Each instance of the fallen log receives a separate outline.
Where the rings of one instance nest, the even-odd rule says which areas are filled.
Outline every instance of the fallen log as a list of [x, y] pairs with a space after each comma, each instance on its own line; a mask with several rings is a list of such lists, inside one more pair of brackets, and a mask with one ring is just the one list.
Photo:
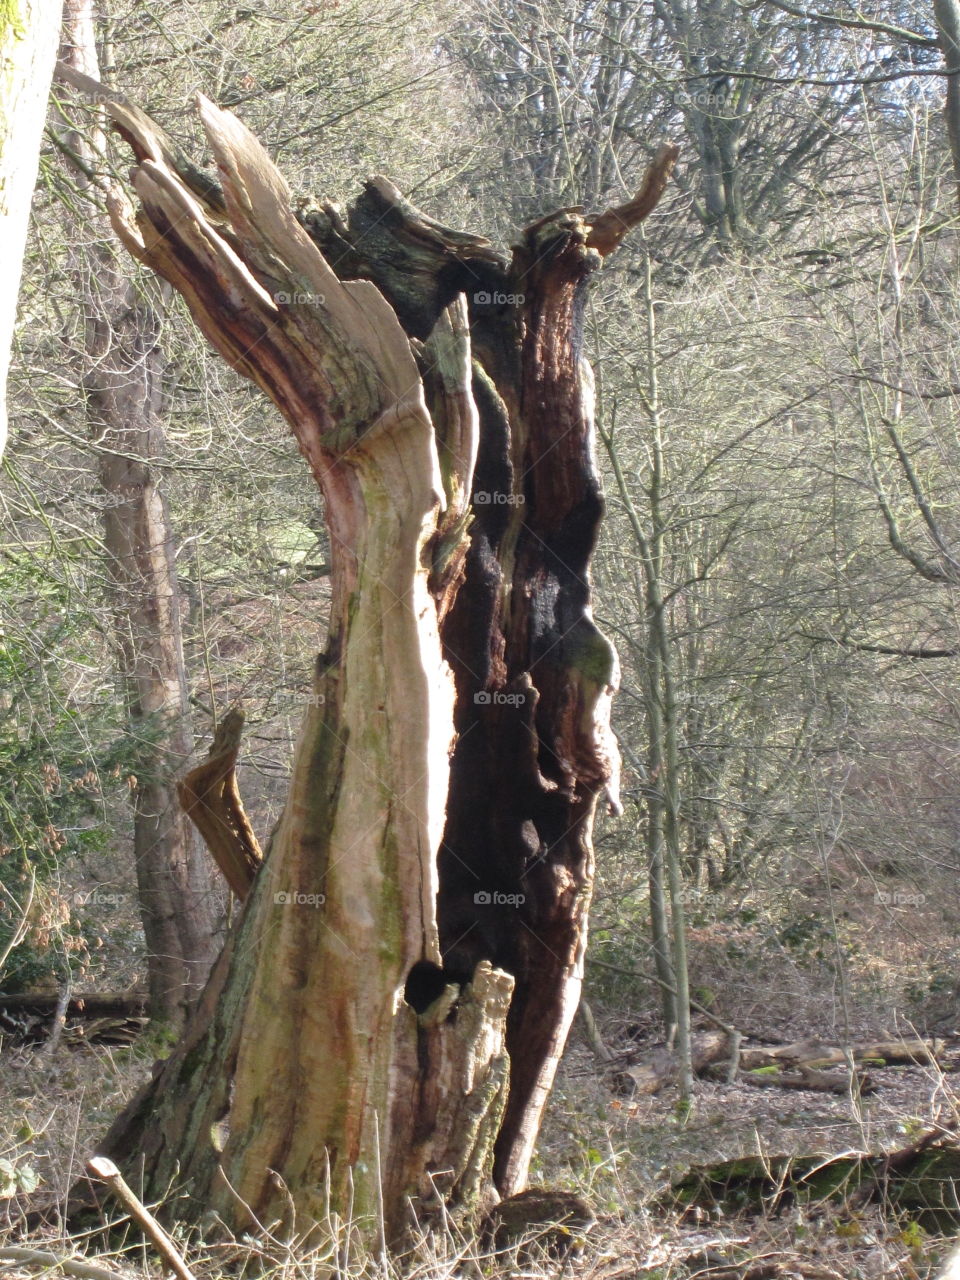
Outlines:
[[[886, 1066], [937, 1063], [946, 1046], [942, 1040], [923, 1041], [918, 1039], [870, 1041], [844, 1049], [813, 1039], [782, 1045], [767, 1046], [741, 1042], [721, 1031], [697, 1033], [691, 1040], [694, 1075], [722, 1078], [731, 1084], [739, 1073], [751, 1085], [843, 1093], [849, 1089], [848, 1076], [837, 1077], [824, 1074], [830, 1067], [847, 1067], [851, 1060], [858, 1067], [882, 1068]], [[623, 1068], [616, 1077], [619, 1086], [635, 1093], [654, 1094], [677, 1079], [677, 1061], [674, 1053], [665, 1045], [654, 1046], [640, 1061]], [[777, 1070], [761, 1077], [747, 1074], [770, 1068]], [[735, 1071], [728, 1064], [737, 1054]], [[866, 1077], [860, 1074], [862, 1093]], [[722, 1076], [718, 1067], [726, 1063]]]
[[[624, 1068], [616, 1081], [630, 1092], [645, 1094], [654, 1094], [677, 1078], [677, 1060], [675, 1055], [666, 1045], [658, 1045], [640, 1062]], [[722, 1031], [700, 1032], [691, 1037], [691, 1054], [694, 1073], [700, 1076], [710, 1067], [729, 1057], [730, 1037]]]
[[[97, 1017], [101, 1016], [132, 1017], [142, 1016], [146, 1010], [148, 994], [145, 990], [122, 993], [73, 993], [65, 1008], [66, 1016]], [[57, 992], [26, 993], [4, 994], [0, 991], [0, 1010], [12, 1013], [30, 1013], [38, 1016], [51, 1017], [56, 1013], [60, 997]]]
[[579, 1196], [564, 1189], [536, 1186], [501, 1201], [487, 1215], [480, 1227], [480, 1238], [485, 1248], [497, 1255], [513, 1253], [517, 1260], [532, 1261], [541, 1250], [554, 1258], [578, 1257], [582, 1253], [585, 1238], [596, 1224], [596, 1217], [590, 1205]]
[[[841, 1047], [813, 1039], [775, 1046], [745, 1045], [741, 1047], [740, 1060], [741, 1070], [748, 1071], [764, 1067], [782, 1065], [815, 1070], [848, 1064], [848, 1052]], [[849, 1054], [856, 1064], [868, 1063], [873, 1066], [922, 1064], [935, 1062], [944, 1049], [944, 1041], [934, 1040], [929, 1042], [918, 1039], [890, 1039], [857, 1044], [849, 1047]]]
[[0, 1043], [7, 1045], [45, 1046], [47, 1051], [53, 1051], [58, 1041], [73, 1048], [95, 1044], [126, 1046], [133, 1043], [149, 1022], [146, 1012], [147, 993], [133, 992], [118, 994], [91, 993], [74, 995], [68, 1000], [54, 993], [20, 993], [8, 996], [0, 994]]
[[941, 1235], [960, 1227], [960, 1202], [956, 1190], [960, 1177], [960, 1146], [955, 1135], [937, 1128], [906, 1147], [888, 1153], [848, 1152], [835, 1156], [811, 1155], [748, 1156], [692, 1167], [656, 1201], [661, 1208], [743, 1215], [775, 1214], [797, 1204], [807, 1205], [838, 1200], [854, 1207], [877, 1200], [894, 1210], [908, 1213], [924, 1229]]
[[[846, 1095], [851, 1091], [849, 1073], [833, 1073], [802, 1067], [796, 1072], [779, 1071], [751, 1071], [742, 1073], [739, 1080], [753, 1087], [768, 1088], [785, 1088]], [[876, 1086], [867, 1074], [857, 1072], [856, 1081], [857, 1089], [861, 1096], [876, 1092]]]

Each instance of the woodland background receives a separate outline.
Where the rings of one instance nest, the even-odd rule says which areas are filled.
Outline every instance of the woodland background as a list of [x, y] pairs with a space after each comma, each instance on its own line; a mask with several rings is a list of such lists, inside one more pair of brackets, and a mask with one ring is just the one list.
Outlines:
[[[915, 1], [822, 11], [734, 0], [498, 0], [223, 4], [111, 3], [99, 9], [100, 72], [198, 156], [204, 154], [190, 104], [196, 89], [234, 110], [261, 139], [303, 203], [353, 193], [370, 173], [384, 173], [437, 220], [506, 242], [515, 228], [560, 205], [602, 209], [633, 192], [660, 141], [679, 144], [680, 164], [658, 209], [598, 278], [587, 321], [608, 511], [596, 564], [595, 616], [619, 648], [623, 679], [613, 718], [624, 756], [624, 816], [601, 819], [587, 991], [602, 1043], [619, 1053], [653, 1042], [662, 1030], [650, 937], [649, 858], [664, 847], [663, 815], [673, 796], [681, 819], [665, 850], [682, 868], [691, 986], [698, 1004], [727, 1023], [774, 1040], [953, 1034], [960, 1021], [960, 707], [955, 676], [960, 647], [958, 192], [945, 120], [943, 63], [932, 12]], [[102, 460], [117, 444], [90, 433], [84, 402], [84, 302], [99, 282], [84, 278], [110, 234], [68, 163], [54, 113], [36, 193], [10, 387], [11, 438], [0, 479], [0, 940], [2, 991], [141, 989], [146, 973], [132, 850], [131, 790], [156, 742], [150, 717], [133, 713], [117, 665], [117, 618], [104, 558]], [[173, 535], [197, 759], [226, 710], [240, 704], [247, 718], [239, 778], [248, 814], [262, 841], [274, 826], [326, 616], [326, 549], [316, 490], [278, 413], [211, 353], [178, 301], [145, 276], [136, 282], [158, 320], [164, 400], [156, 455]], [[645, 1197], [691, 1161], [756, 1151], [833, 1150], [890, 1143], [952, 1113], [951, 1071], [907, 1067], [874, 1100], [787, 1098], [701, 1084], [691, 1118], [667, 1096], [623, 1098], [581, 1037], [571, 1045], [542, 1146], [541, 1175], [588, 1192], [633, 1233], [613, 1249], [655, 1261], [670, 1250], [645, 1214]], [[145, 1074], [164, 1033], [157, 1023], [138, 1047], [36, 1055], [11, 1046], [0, 1060], [0, 1103], [11, 1124], [2, 1168], [64, 1186], [83, 1145]], [[938, 1247], [899, 1220], [827, 1216], [775, 1227], [841, 1256], [842, 1275], [926, 1275]]]

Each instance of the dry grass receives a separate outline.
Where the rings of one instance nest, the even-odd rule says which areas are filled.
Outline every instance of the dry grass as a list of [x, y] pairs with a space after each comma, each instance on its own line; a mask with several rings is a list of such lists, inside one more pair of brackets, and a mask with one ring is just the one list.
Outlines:
[[[737, 1219], [703, 1217], [685, 1221], [650, 1207], [654, 1195], [691, 1165], [742, 1156], [894, 1149], [928, 1126], [956, 1121], [960, 1084], [960, 1060], [943, 1072], [927, 1067], [885, 1068], [873, 1072], [878, 1091], [855, 1106], [845, 1097], [701, 1082], [693, 1113], [684, 1117], [669, 1089], [654, 1097], [624, 1098], [575, 1034], [561, 1069], [531, 1180], [573, 1190], [589, 1199], [599, 1218], [577, 1257], [558, 1262], [533, 1246], [513, 1255], [494, 1257], [452, 1222], [397, 1260], [366, 1255], [355, 1246], [356, 1231], [332, 1223], [326, 1246], [309, 1250], [273, 1237], [220, 1241], [185, 1235], [179, 1242], [199, 1279], [260, 1276], [286, 1280], [373, 1280], [428, 1280], [572, 1276], [604, 1280], [756, 1280], [768, 1277], [820, 1280], [933, 1280], [950, 1246], [876, 1204], [852, 1213], [841, 1204], [813, 1205]], [[796, 905], [784, 899], [778, 917], [746, 922], [725, 908], [691, 924], [694, 982], [708, 991], [718, 1013], [749, 1031], [763, 1030], [772, 1038], [835, 1034], [845, 1027], [857, 1034], [909, 1032], [921, 1010], [909, 991], [925, 988], [935, 957], [954, 945], [954, 921], [944, 912], [925, 907], [923, 917], [880, 914], [862, 882], [850, 876], [838, 901], [842, 949], [817, 955], [818, 939], [776, 942]], [[110, 1120], [150, 1071], [151, 1046], [132, 1050], [5, 1050], [0, 1056], [0, 1157], [35, 1170], [54, 1199], [61, 1199]], [[64, 1256], [90, 1249], [117, 1277], [157, 1277], [161, 1271], [131, 1230], [110, 1237], [110, 1247], [50, 1232], [30, 1242]], [[594, 993], [602, 1034], [616, 1048], [654, 1031], [656, 1001], [651, 991], [638, 987], [639, 994], [615, 999], [604, 1018], [603, 992]], [[0, 1280], [33, 1280], [39, 1271], [0, 1261]], [[822, 912], [824, 904], [808, 894], [802, 907]]]

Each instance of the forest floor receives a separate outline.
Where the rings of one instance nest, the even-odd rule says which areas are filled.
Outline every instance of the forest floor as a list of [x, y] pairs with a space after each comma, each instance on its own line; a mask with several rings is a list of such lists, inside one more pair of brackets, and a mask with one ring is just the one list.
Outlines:
[[[960, 1062], [943, 1072], [934, 1067], [888, 1067], [871, 1072], [877, 1091], [854, 1105], [848, 1097], [793, 1090], [785, 1091], [699, 1081], [693, 1110], [685, 1118], [672, 1086], [653, 1096], [625, 1097], [609, 1067], [601, 1070], [580, 1034], [574, 1035], [562, 1065], [531, 1180], [574, 1190], [587, 1198], [600, 1219], [577, 1262], [514, 1265], [499, 1273], [512, 1276], [581, 1275], [603, 1280], [715, 1280], [744, 1276], [809, 1277], [818, 1280], [923, 1280], [935, 1274], [949, 1244], [874, 1204], [852, 1212], [833, 1202], [732, 1217], [705, 1214], [683, 1221], [677, 1213], [653, 1208], [654, 1197], [692, 1166], [739, 1157], [891, 1150], [905, 1145], [933, 1125], [952, 1123], [960, 1095]], [[147, 1041], [132, 1050], [10, 1049], [0, 1055], [0, 1132], [15, 1138], [7, 1153], [15, 1167], [31, 1169], [48, 1189], [61, 1195], [80, 1173], [84, 1159], [121, 1104], [149, 1073], [150, 1047]], [[615, 1051], [620, 1018], [600, 1022]], [[30, 1271], [6, 1270], [0, 1261], [2, 1280], [28, 1280]], [[624, 1051], [633, 1058], [646, 1052], [650, 1044], [631, 1040]], [[198, 1276], [218, 1275], [213, 1257], [195, 1267]], [[319, 1277], [326, 1272], [283, 1270], [275, 1274]], [[744, 1268], [743, 1257], [753, 1258], [754, 1272]], [[740, 1268], [724, 1270], [736, 1254]]]
[[[608, 1269], [591, 1273], [613, 1277], [646, 1276], [723, 1277], [724, 1241], [736, 1242], [758, 1261], [767, 1257], [770, 1275], [840, 1277], [845, 1280], [916, 1279], [935, 1275], [952, 1243], [937, 1233], [928, 1234], [919, 1223], [876, 1204], [852, 1210], [842, 1203], [790, 1204], [774, 1213], [752, 1209], [741, 1217], [701, 1212], [684, 1217], [651, 1207], [656, 1197], [692, 1167], [755, 1156], [768, 1163], [778, 1156], [816, 1155], [827, 1159], [849, 1152], [884, 1153], [904, 1148], [930, 1129], [952, 1127], [960, 1117], [960, 1043], [943, 1058], [944, 1069], [934, 1066], [889, 1066], [869, 1071], [874, 1091], [861, 1098], [795, 1089], [757, 1088], [749, 1084], [698, 1080], [693, 1109], [685, 1115], [676, 1088], [668, 1087], [654, 1095], [622, 1096], [615, 1083], [619, 1064], [601, 1066], [579, 1036], [566, 1053], [541, 1141], [536, 1176], [580, 1189], [598, 1209], [601, 1238], [607, 1234]], [[620, 1061], [642, 1057], [651, 1044], [631, 1042]], [[607, 1043], [617, 1053], [617, 1019], [613, 1019]]]
[[[693, 987], [698, 1000], [755, 1040], [787, 1042], [812, 1037], [834, 1044], [935, 1034], [947, 1042], [940, 1066], [868, 1067], [876, 1091], [856, 1101], [848, 1096], [698, 1080], [693, 1108], [686, 1114], [672, 1085], [651, 1096], [631, 1094], [617, 1077], [623, 1066], [648, 1054], [658, 1040], [658, 1005], [649, 983], [625, 983], [610, 965], [588, 965], [588, 992], [601, 1037], [616, 1062], [598, 1063], [578, 1020], [570, 1040], [547, 1114], [530, 1182], [573, 1190], [588, 1199], [599, 1220], [577, 1261], [480, 1267], [486, 1276], [574, 1275], [609, 1280], [927, 1280], [935, 1276], [950, 1243], [915, 1220], [874, 1203], [853, 1208], [841, 1202], [754, 1208], [749, 1214], [687, 1216], [654, 1205], [655, 1198], [692, 1167], [736, 1158], [888, 1152], [908, 1146], [933, 1127], [951, 1128], [960, 1117], [960, 998], [957, 993], [960, 904], [954, 907], [955, 890], [929, 899], [949, 907], [892, 920], [878, 916], [871, 896], [853, 886], [841, 916], [844, 967], [839, 978], [832, 945], [818, 925], [826, 913], [809, 893], [775, 920], [727, 903], [709, 918], [690, 920]], [[0, 1194], [11, 1170], [56, 1196], [64, 1195], [120, 1107], [148, 1076], [163, 1041], [149, 1029], [131, 1048], [59, 1046], [53, 1053], [0, 1042]], [[294, 1263], [271, 1274], [284, 1280], [326, 1280], [331, 1269]], [[411, 1272], [423, 1280], [440, 1280], [458, 1273], [448, 1260], [431, 1267], [421, 1259]], [[193, 1253], [197, 1277], [226, 1275], [213, 1252]], [[153, 1276], [143, 1257], [126, 1260], [118, 1275]], [[0, 1260], [0, 1280], [29, 1280], [37, 1272], [17, 1271]], [[591, 954], [622, 962], [624, 957], [604, 949], [601, 929]]]

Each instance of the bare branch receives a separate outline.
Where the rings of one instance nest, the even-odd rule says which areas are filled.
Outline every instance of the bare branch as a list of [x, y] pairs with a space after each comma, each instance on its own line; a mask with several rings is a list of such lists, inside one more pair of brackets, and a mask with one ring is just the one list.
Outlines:
[[161, 1256], [166, 1265], [179, 1280], [195, 1280], [194, 1273], [189, 1269], [170, 1238], [157, 1221], [124, 1180], [115, 1164], [105, 1157], [96, 1156], [87, 1161], [87, 1169], [90, 1174], [105, 1183], [123, 1204]]
[[880, 655], [922, 660], [947, 659], [960, 656], [960, 648], [931, 648], [924, 646], [890, 646], [859, 641], [845, 637], [824, 636], [800, 631], [798, 635], [815, 643], [832, 643], [861, 652], [874, 653]]
[[666, 187], [679, 155], [679, 147], [674, 144], [664, 144], [647, 170], [642, 185], [632, 200], [620, 206], [611, 208], [593, 219], [587, 244], [606, 256], [615, 250], [628, 232], [646, 218], [658, 203]]
[[888, 35], [906, 42], [917, 47], [935, 49], [940, 46], [936, 36], [926, 36], [896, 24], [857, 18], [847, 18], [815, 10], [808, 10], [788, 4], [783, 0], [766, 0], [767, 3], [784, 12], [808, 20], [851, 29], [866, 30]]

